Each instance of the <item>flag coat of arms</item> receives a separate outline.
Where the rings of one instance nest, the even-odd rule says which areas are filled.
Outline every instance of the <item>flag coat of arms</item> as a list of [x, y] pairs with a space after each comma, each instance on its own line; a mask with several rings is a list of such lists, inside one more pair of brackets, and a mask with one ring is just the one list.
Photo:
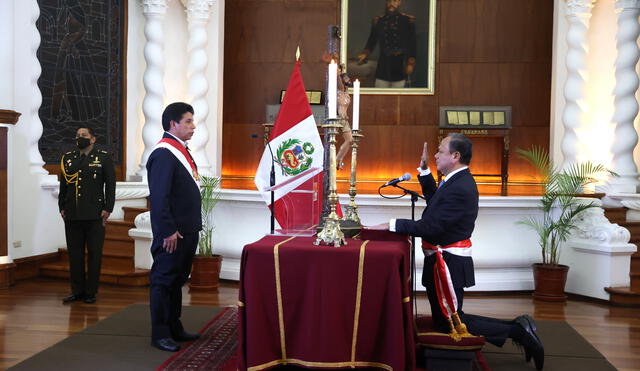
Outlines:
[[[274, 207], [275, 218], [283, 229], [294, 229], [298, 226], [317, 224], [321, 205], [322, 178], [324, 150], [311, 109], [299, 69], [300, 65], [298, 60], [291, 75], [284, 98], [269, 138], [269, 143], [265, 148], [256, 173], [254, 181], [258, 190], [269, 207]], [[270, 186], [270, 174], [272, 161], [275, 165], [275, 186]], [[270, 205], [271, 201], [270, 189], [274, 189], [274, 205]]]

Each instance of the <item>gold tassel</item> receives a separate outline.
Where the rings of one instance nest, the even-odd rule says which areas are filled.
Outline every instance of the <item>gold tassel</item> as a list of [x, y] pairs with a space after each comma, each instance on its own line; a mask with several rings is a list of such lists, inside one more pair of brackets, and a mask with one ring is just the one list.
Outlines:
[[462, 337], [457, 331], [452, 321], [451, 317], [449, 317], [448, 320], [450, 327], [451, 331], [448, 335], [452, 338], [457, 342], [461, 340], [462, 338]]
[[461, 321], [457, 312], [456, 312], [452, 314], [453, 320], [455, 324], [455, 328], [460, 336], [463, 337], [469, 337], [474, 336], [469, 333], [467, 328], [465, 324]]

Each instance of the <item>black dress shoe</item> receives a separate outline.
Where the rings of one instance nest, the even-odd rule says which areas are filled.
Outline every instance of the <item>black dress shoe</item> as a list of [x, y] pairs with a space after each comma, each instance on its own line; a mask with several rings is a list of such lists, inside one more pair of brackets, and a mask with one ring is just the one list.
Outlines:
[[152, 340], [151, 345], [163, 351], [176, 352], [180, 349], [180, 345], [176, 344], [171, 338], [163, 338], [156, 340]]
[[183, 331], [178, 334], [171, 337], [176, 341], [190, 341], [198, 339], [200, 336], [199, 334], [195, 334], [186, 332], [187, 331]]
[[69, 303], [71, 302], [83, 300], [84, 296], [79, 294], [73, 294], [69, 296], [62, 299], [63, 304]]
[[83, 302], [88, 304], [92, 304], [96, 302], [96, 298], [95, 295], [92, 295], [84, 297]]
[[530, 359], [533, 358], [536, 369], [541, 370], [544, 364], [544, 349], [543, 345], [535, 331], [536, 327], [535, 323], [531, 317], [527, 315], [523, 315], [516, 318], [514, 321], [517, 325], [521, 326], [524, 331], [524, 335], [521, 339], [517, 339], [517, 342], [523, 346], [525, 350], [525, 356]]
[[[518, 321], [528, 321], [530, 327], [533, 331], [533, 332], [537, 339], [537, 334], [534, 332], [538, 330], [537, 329], [535, 322], [530, 316], [525, 314], [526, 315], [521, 315], [517, 317], [513, 320], [514, 323]], [[532, 356], [530, 352], [529, 353], [529, 349], [525, 348], [524, 350], [525, 354], [525, 358], [527, 363], [531, 361]], [[537, 341], [540, 341], [539, 337]]]

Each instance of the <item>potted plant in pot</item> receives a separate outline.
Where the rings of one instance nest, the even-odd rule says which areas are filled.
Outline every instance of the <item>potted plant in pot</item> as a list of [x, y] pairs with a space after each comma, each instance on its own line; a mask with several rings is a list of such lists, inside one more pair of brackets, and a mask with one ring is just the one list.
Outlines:
[[559, 263], [560, 252], [561, 248], [577, 225], [577, 216], [582, 212], [590, 208], [598, 207], [597, 203], [584, 199], [584, 193], [585, 187], [598, 182], [605, 176], [615, 174], [603, 166], [587, 162], [572, 164], [563, 169], [557, 168], [552, 162], [547, 151], [539, 147], [534, 146], [527, 150], [517, 149], [518, 156], [533, 165], [541, 175], [544, 190], [540, 203], [542, 211], [542, 216], [532, 216], [518, 223], [532, 228], [537, 234], [539, 243], [541, 248], [542, 262], [533, 264], [534, 284], [534, 298], [539, 300], [552, 301], [565, 301], [567, 297], [564, 293], [565, 284], [569, 267]]
[[201, 176], [201, 195], [202, 203], [201, 207], [202, 219], [202, 228], [198, 245], [198, 250], [193, 259], [193, 264], [189, 289], [199, 291], [214, 291], [218, 289], [219, 281], [219, 276], [222, 259], [222, 255], [213, 254], [213, 232], [215, 228], [213, 221], [213, 210], [220, 198], [220, 177], [215, 177]]

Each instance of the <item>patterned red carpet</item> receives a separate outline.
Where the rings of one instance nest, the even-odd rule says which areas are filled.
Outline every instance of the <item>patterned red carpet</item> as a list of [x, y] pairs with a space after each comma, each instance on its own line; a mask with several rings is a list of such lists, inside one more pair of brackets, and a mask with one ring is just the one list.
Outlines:
[[233, 371], [237, 369], [238, 322], [238, 315], [236, 307], [228, 307], [223, 310], [203, 328], [200, 332], [201, 337], [195, 341], [185, 344], [181, 350], [172, 356], [159, 367], [156, 371], [193, 370]]

